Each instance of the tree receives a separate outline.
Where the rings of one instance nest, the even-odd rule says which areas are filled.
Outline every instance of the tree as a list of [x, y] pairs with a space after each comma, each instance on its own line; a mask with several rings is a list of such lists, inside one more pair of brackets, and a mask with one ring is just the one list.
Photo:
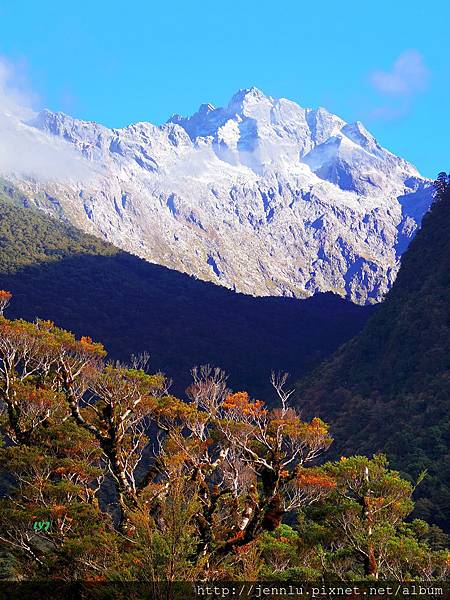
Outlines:
[[52, 322], [39, 320], [34, 324], [21, 320], [9, 321], [1, 317], [0, 322], [0, 399], [6, 407], [8, 418], [6, 425], [8, 434], [15, 443], [29, 444], [34, 430], [58, 413], [60, 418], [67, 414], [68, 410], [62, 390], [61, 367], [70, 362], [72, 356], [78, 358], [78, 364], [72, 375], [72, 382], [81, 378], [93, 365], [97, 359], [105, 354], [101, 345], [89, 343], [87, 337], [77, 341], [73, 335], [54, 326]]
[[10, 443], [0, 450], [0, 468], [8, 477], [4, 497], [0, 501], [0, 542], [30, 578], [55, 577], [62, 579], [89, 579], [93, 574], [106, 576], [117, 542], [109, 515], [100, 510], [97, 493], [103, 480], [100, 464], [101, 450], [88, 434], [71, 422], [55, 413], [34, 428], [26, 443]]
[[13, 295], [9, 292], [4, 290], [0, 290], [0, 316], [3, 316], [4, 311], [7, 307]]
[[438, 200], [442, 200], [450, 191], [450, 176], [445, 172], [440, 172], [437, 177], [437, 178], [434, 182], [435, 193]]
[[198, 558], [209, 556], [220, 558], [252, 543], [262, 532], [276, 529], [285, 515], [289, 512], [313, 502], [330, 492], [334, 486], [334, 480], [317, 468], [306, 466], [330, 446], [331, 440], [327, 427], [319, 418], [307, 423], [303, 422], [296, 411], [287, 405], [291, 392], [285, 390], [286, 375], [271, 377], [280, 400], [281, 408], [267, 409], [260, 400], [251, 400], [246, 392], [231, 393], [227, 388], [225, 375], [221, 370], [204, 367], [193, 371], [193, 384], [187, 391], [196, 412], [189, 414], [178, 433], [172, 432], [170, 442], [178, 451], [184, 466], [184, 470], [197, 483], [201, 509], [196, 516], [199, 531]]
[[94, 436], [104, 453], [109, 474], [117, 487], [121, 512], [120, 523], [124, 524], [128, 516], [128, 512], [138, 506], [137, 499], [139, 494], [149, 481], [149, 475], [140, 482], [136, 482], [136, 470], [149, 443], [146, 432], [151, 425], [163, 420], [166, 414], [175, 418], [177, 410], [184, 408], [181, 403], [166, 393], [164, 377], [157, 375], [148, 375], [144, 371], [120, 365], [115, 366], [108, 364], [89, 373], [89, 377], [82, 379], [73, 376], [73, 371], [79, 369], [75, 358], [75, 365], [65, 358], [59, 365], [64, 383], [65, 395], [75, 422]]
[[[344, 578], [355, 577], [377, 579], [407, 579], [412, 577], [429, 580], [443, 578], [448, 574], [448, 551], [433, 551], [425, 539], [419, 537], [419, 524], [427, 525], [417, 520], [412, 524], [406, 524], [405, 520], [413, 508], [412, 494], [415, 486], [400, 477], [398, 472], [389, 470], [385, 455], [377, 455], [371, 459], [361, 456], [350, 457], [324, 466], [325, 471], [336, 480], [336, 486], [332, 494], [308, 513], [303, 513], [300, 520], [300, 533], [312, 528], [313, 540], [310, 531], [306, 532], [306, 539], [315, 545], [321, 560], [321, 570], [332, 577]], [[310, 523], [316, 524], [311, 528]]]

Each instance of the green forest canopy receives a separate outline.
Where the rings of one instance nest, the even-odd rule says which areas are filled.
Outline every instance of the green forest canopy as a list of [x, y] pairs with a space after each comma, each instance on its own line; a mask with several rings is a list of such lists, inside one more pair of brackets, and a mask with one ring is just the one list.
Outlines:
[[447, 174], [441, 174], [437, 186], [437, 198], [430, 212], [425, 216], [420, 230], [402, 259], [402, 263], [396, 282], [384, 301], [359, 335], [346, 344], [330, 359], [299, 385], [298, 391], [302, 404], [309, 414], [318, 414], [331, 423], [337, 453], [361, 452], [369, 455], [375, 451], [385, 451], [393, 465], [412, 479], [425, 469], [428, 474], [419, 491], [416, 514], [450, 530], [450, 462], [449, 458], [450, 436], [450, 186]]

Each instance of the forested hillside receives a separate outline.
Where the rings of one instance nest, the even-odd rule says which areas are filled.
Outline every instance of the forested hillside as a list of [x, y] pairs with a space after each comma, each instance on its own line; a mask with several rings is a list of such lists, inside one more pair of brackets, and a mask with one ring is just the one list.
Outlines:
[[336, 453], [386, 451], [393, 465], [414, 477], [425, 468], [429, 473], [418, 489], [417, 514], [450, 529], [450, 186], [448, 177], [441, 174], [438, 197], [431, 211], [424, 218], [422, 227], [404, 257], [397, 281], [385, 301], [360, 334], [341, 349], [299, 387], [302, 405], [332, 423]]
[[[233, 292], [166, 268], [151, 264], [23, 205], [24, 199], [10, 186], [4, 184], [0, 204], [0, 289], [10, 290], [14, 295], [14, 301], [7, 314], [11, 317], [50, 319], [80, 335], [87, 334], [103, 341], [111, 357], [126, 359], [133, 353], [150, 352], [152, 370], [163, 370], [176, 381], [176, 393], [182, 393], [189, 382], [189, 371], [194, 365], [209, 363], [223, 368], [230, 374], [230, 383], [237, 388], [247, 387], [253, 394], [260, 395], [270, 392], [269, 377], [272, 369], [288, 370], [296, 378], [359, 331], [374, 309], [358, 307], [330, 294], [319, 295], [304, 301], [286, 298], [255, 298]], [[52, 199], [41, 198], [43, 205]]]

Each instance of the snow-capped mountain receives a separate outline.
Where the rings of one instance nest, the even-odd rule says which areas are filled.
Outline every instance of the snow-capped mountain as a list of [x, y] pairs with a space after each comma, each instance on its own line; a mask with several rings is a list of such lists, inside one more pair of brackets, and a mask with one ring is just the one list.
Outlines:
[[360, 303], [380, 301], [395, 279], [400, 259], [431, 201], [431, 186], [411, 164], [383, 149], [361, 123], [349, 124], [324, 109], [305, 109], [287, 99], [274, 99], [253, 88], [239, 91], [223, 109], [204, 104], [188, 119], [175, 114], [162, 127], [143, 122], [121, 129], [110, 129], [46, 110], [21, 123], [21, 128], [45, 137], [47, 143], [63, 141], [89, 165], [90, 176], [66, 178], [58, 181], [16, 171], [15, 184], [42, 209], [52, 210], [78, 226], [149, 260], [249, 294], [307, 296], [319, 291], [332, 291]]

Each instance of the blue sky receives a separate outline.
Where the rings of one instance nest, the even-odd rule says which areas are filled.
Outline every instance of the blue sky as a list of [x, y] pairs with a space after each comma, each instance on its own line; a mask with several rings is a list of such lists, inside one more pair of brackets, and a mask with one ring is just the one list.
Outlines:
[[141, 120], [162, 123], [173, 113], [190, 114], [204, 101], [222, 106], [238, 88], [256, 86], [274, 97], [287, 97], [304, 106], [322, 106], [350, 121], [361, 120], [385, 147], [413, 162], [424, 175], [432, 177], [440, 170], [449, 169], [450, 116], [448, 109], [450, 93], [450, 2], [446, 0], [425, 3], [417, 0], [364, 2], [350, 0], [305, 2], [301, 0], [231, 0], [221, 3], [201, 1], [157, 0], [56, 2], [52, 0], [9, 2], [0, 0], [0, 56], [14, 65], [16, 84], [33, 91], [35, 107], [44, 106], [117, 127]]

